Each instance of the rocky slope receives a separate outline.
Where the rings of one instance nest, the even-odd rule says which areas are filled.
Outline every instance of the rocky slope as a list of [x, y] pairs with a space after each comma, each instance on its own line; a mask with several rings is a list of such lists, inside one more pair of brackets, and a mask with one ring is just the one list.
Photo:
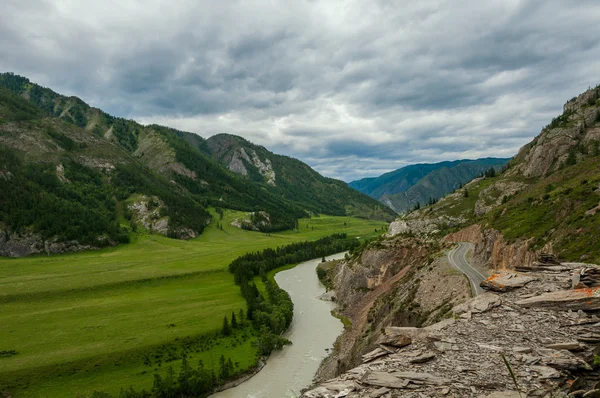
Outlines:
[[[324, 362], [319, 376], [320, 384], [303, 396], [308, 397], [386, 397], [401, 396], [518, 397], [517, 388], [529, 397], [598, 396], [597, 385], [600, 375], [592, 370], [599, 362], [600, 323], [597, 314], [600, 304], [598, 291], [600, 266], [582, 263], [600, 263], [600, 153], [596, 136], [600, 122], [600, 90], [598, 86], [569, 101], [563, 114], [546, 127], [534, 141], [523, 147], [504, 173], [474, 180], [434, 204], [402, 216], [390, 225], [387, 235], [364, 252], [377, 261], [364, 262], [358, 257], [338, 265], [331, 278], [341, 313], [355, 322], [342, 336], [332, 356]], [[460, 305], [468, 296], [468, 285], [461, 275], [454, 279], [444, 274], [444, 254], [455, 242], [472, 242], [475, 248], [469, 261], [485, 273], [497, 273], [482, 283], [482, 287], [494, 291]], [[375, 288], [362, 293], [360, 286], [370, 286], [364, 281], [376, 281]], [[396, 242], [405, 242], [411, 248], [408, 255], [404, 254]], [[398, 264], [386, 266], [385, 258], [397, 258]], [[556, 256], [564, 263], [545, 263]], [[517, 385], [510, 375], [508, 365], [514, 372]], [[368, 275], [368, 279], [347, 276]]]
[[323, 362], [319, 374], [319, 379], [330, 378], [361, 363], [361, 356], [371, 350], [386, 326], [390, 325], [417, 326], [427, 325], [446, 316], [452, 305], [470, 296], [468, 281], [442, 258], [436, 259], [442, 247], [436, 240], [397, 236], [395, 238], [383, 240], [371, 244], [360, 254], [337, 263], [335, 269], [330, 270], [333, 280], [333, 285], [338, 314], [351, 324], [340, 338], [332, 355]]
[[501, 278], [514, 281], [510, 290], [500, 283], [492, 284], [501, 292], [484, 294], [451, 308], [452, 317], [423, 328], [396, 326], [386, 327], [377, 341], [376, 348], [362, 356], [362, 364], [335, 378], [324, 382], [302, 395], [307, 398], [336, 397], [523, 397], [557, 397], [569, 395], [575, 397], [593, 397], [599, 394], [600, 373], [593, 371], [600, 338], [600, 318], [591, 312], [600, 308], [600, 294], [594, 289], [570, 290], [573, 276], [589, 265], [577, 264], [564, 264], [558, 267], [539, 267], [525, 274], [512, 273], [492, 276], [490, 280]]

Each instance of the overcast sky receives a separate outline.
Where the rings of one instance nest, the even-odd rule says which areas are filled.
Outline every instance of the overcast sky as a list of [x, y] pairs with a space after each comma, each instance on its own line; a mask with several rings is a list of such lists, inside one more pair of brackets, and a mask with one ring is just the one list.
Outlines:
[[12, 71], [64, 94], [75, 95], [109, 113], [147, 123], [158, 123], [208, 136], [223, 132], [238, 134], [275, 152], [300, 158], [323, 174], [347, 180], [375, 175], [413, 163], [491, 156], [511, 157], [557, 114], [566, 100], [600, 82], [600, 0], [532, 1], [496, 0], [402, 1], [266, 1], [188, 0], [166, 1], [80, 1], [2, 0], [0, 15], [0, 71]]

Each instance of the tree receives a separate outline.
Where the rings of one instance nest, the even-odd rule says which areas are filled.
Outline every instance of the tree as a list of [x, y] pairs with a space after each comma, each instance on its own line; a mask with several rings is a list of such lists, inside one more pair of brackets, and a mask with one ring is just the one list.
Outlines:
[[223, 336], [227, 336], [231, 335], [231, 327], [228, 321], [227, 316], [224, 316], [222, 331]]
[[220, 364], [220, 378], [223, 380], [229, 378], [230, 375], [228, 365], [227, 367], [227, 362], [223, 354], [221, 354], [219, 362]]
[[236, 316], [234, 311], [232, 311], [231, 322], [231, 327], [232, 329], [236, 329], [238, 327], [238, 323], [236, 319]]
[[469, 193], [467, 189], [465, 188], [463, 191], [463, 195], [466, 199], [467, 198], [469, 197]]
[[239, 318], [238, 324], [242, 327], [245, 321], [245, 315], [243, 309], [240, 309], [238, 313], [238, 320]]

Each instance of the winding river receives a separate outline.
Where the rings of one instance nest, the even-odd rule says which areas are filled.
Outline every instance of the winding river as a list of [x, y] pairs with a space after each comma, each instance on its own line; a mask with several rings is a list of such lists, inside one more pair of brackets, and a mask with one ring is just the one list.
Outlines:
[[[218, 393], [210, 396], [216, 398], [249, 398], [296, 397], [300, 396], [300, 390], [309, 386], [321, 362], [328, 354], [326, 350], [332, 348], [337, 336], [341, 334], [343, 327], [342, 323], [331, 315], [331, 311], [334, 307], [333, 303], [320, 300], [316, 298], [325, 292], [325, 288], [318, 279], [315, 269], [321, 259], [316, 259], [301, 263], [294, 268], [277, 273], [275, 279], [279, 286], [289, 293], [294, 304], [294, 317], [291, 325], [285, 335], [293, 344], [271, 354], [264, 368], [252, 378], [236, 387]], [[339, 259], [344, 257], [344, 252], [327, 257], [327, 260]]]

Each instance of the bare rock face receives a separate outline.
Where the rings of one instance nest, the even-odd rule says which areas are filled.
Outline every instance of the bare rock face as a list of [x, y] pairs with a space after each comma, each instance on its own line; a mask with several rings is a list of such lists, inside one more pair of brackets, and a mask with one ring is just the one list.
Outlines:
[[446, 242], [470, 242], [475, 245], [474, 256], [477, 261], [482, 264], [486, 264], [491, 270], [501, 270], [512, 269], [516, 267], [531, 265], [536, 260], [540, 253], [551, 250], [548, 246], [536, 251], [530, 250], [529, 240], [524, 240], [512, 242], [505, 240], [501, 232], [491, 228], [485, 229], [479, 224], [475, 224], [448, 235], [442, 239]]
[[390, 223], [386, 237], [391, 237], [402, 234], [417, 235], [429, 235], [439, 232], [441, 225], [452, 226], [459, 225], [465, 221], [465, 220], [459, 217], [453, 217], [443, 216], [435, 219], [429, 218], [412, 218], [409, 216], [397, 220], [391, 223]]
[[[600, 128], [596, 127], [596, 122], [599, 109], [597, 100], [600, 96], [600, 86], [587, 91], [566, 103], [564, 107], [564, 112], [558, 121], [544, 128], [532, 143], [528, 144], [521, 149], [515, 158], [516, 166], [508, 171], [508, 175], [522, 175], [528, 178], [533, 177], [541, 177], [559, 169], [567, 160], [570, 154], [571, 148], [577, 145], [591, 149], [592, 143], [600, 138]], [[580, 152], [579, 157], [585, 156]]]
[[0, 256], [9, 257], [21, 257], [36, 254], [57, 254], [95, 249], [93, 246], [85, 245], [81, 245], [76, 241], [57, 242], [56, 239], [52, 239], [44, 240], [40, 234], [25, 232], [19, 234], [5, 230], [0, 230]]
[[249, 174], [242, 160], [243, 159], [250, 163], [251, 161], [244, 149], [245, 148], [241, 148], [235, 152], [231, 160], [228, 165], [228, 169], [233, 172], [239, 174], [246, 176]]
[[[266, 158], [262, 161], [255, 150], [251, 149], [247, 152], [244, 148], [239, 148], [234, 153], [228, 165], [228, 169], [238, 174], [246, 176], [248, 175], [248, 171], [245, 166], [244, 161], [256, 167], [265, 180], [266, 183], [270, 185], [275, 186], [276, 175], [270, 159]], [[250, 155], [247, 155], [249, 151]]]

